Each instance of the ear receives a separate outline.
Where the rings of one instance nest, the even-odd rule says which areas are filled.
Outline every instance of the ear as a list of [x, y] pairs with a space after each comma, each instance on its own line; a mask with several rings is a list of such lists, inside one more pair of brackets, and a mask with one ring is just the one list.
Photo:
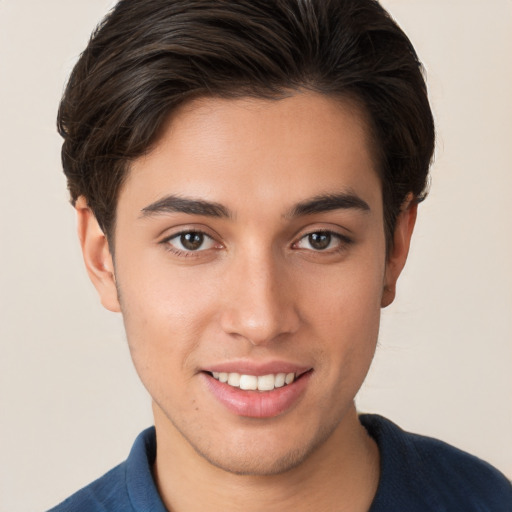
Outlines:
[[396, 294], [396, 283], [405, 265], [409, 251], [410, 243], [417, 215], [417, 205], [411, 193], [406, 198], [397, 219], [393, 239], [393, 246], [390, 251], [387, 258], [383, 292], [381, 302], [381, 307], [386, 307], [392, 303]]
[[99, 225], [94, 214], [88, 206], [85, 198], [81, 195], [75, 203], [75, 207], [77, 214], [77, 228], [83, 256], [86, 268], [89, 276], [99, 294], [102, 305], [107, 309], [114, 312], [120, 312], [121, 310], [118, 298], [115, 277], [113, 259], [111, 255], [106, 237]]

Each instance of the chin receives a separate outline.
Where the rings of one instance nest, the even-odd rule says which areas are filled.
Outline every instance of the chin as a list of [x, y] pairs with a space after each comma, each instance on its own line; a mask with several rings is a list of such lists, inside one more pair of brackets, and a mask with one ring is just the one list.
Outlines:
[[214, 466], [226, 472], [237, 475], [248, 476], [258, 476], [260, 477], [278, 475], [289, 471], [301, 465], [308, 456], [311, 450], [304, 448], [300, 448], [277, 456], [266, 450], [265, 455], [254, 453], [241, 453], [236, 454], [230, 453], [216, 454], [206, 453], [196, 450], [198, 454]]
[[298, 439], [288, 436], [271, 439], [269, 434], [238, 442], [232, 438], [228, 439], [230, 445], [223, 448], [218, 445], [216, 449], [211, 449], [212, 445], [205, 447], [189, 442], [196, 452], [204, 459], [214, 466], [231, 474], [249, 476], [258, 476], [262, 477], [282, 474], [290, 471], [302, 465], [321, 447], [334, 432], [337, 425], [329, 425], [309, 436], [304, 431]]

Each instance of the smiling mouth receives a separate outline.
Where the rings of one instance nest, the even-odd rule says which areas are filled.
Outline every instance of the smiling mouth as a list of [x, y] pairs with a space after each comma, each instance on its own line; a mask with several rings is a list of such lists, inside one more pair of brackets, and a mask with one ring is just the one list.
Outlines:
[[275, 389], [281, 388], [291, 384], [297, 379], [309, 372], [304, 372], [299, 375], [295, 373], [282, 373], [270, 374], [258, 376], [233, 372], [208, 372], [213, 378], [234, 388], [237, 388], [242, 390], [265, 391], [271, 391]]
[[[212, 368], [201, 372], [206, 379], [207, 388], [220, 403], [237, 416], [253, 418], [271, 418], [279, 415], [292, 408], [303, 396], [307, 390], [309, 379], [315, 369], [288, 364], [267, 364], [265, 369], [262, 364], [258, 369], [257, 365], [243, 364], [243, 362], [237, 367], [233, 364], [226, 364], [222, 367]], [[219, 371], [222, 370], [235, 370], [239, 371]], [[271, 373], [274, 369], [278, 373]]]

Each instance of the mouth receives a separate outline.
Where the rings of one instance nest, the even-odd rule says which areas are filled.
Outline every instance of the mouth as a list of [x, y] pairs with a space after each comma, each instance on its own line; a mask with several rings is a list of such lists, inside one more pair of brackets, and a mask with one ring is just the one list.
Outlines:
[[207, 387], [214, 397], [231, 412], [238, 416], [256, 418], [270, 418], [280, 415], [293, 408], [302, 398], [308, 388], [313, 369], [302, 369], [291, 372], [291, 368], [287, 368], [288, 372], [282, 371], [275, 373], [269, 373], [270, 368], [265, 371], [253, 371], [253, 373], [243, 373], [226, 371], [202, 371]]
[[265, 392], [284, 387], [291, 384], [302, 375], [308, 372], [296, 373], [291, 372], [287, 373], [280, 373], [261, 375], [259, 376], [234, 372], [206, 372], [219, 382], [224, 383], [234, 388], [249, 391], [256, 391]]

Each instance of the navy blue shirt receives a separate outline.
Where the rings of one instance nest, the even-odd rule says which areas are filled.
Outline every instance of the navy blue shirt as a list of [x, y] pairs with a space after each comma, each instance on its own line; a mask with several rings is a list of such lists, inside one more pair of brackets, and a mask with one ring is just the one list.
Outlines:
[[[481, 460], [438, 440], [405, 432], [388, 420], [379, 415], [360, 415], [360, 421], [378, 444], [381, 458], [381, 474], [377, 492], [369, 512], [512, 512], [512, 485], [500, 472]], [[154, 428], [149, 428], [138, 435], [127, 460], [113, 469], [102, 477], [76, 493], [49, 512], [167, 512], [161, 500], [152, 476], [152, 468], [156, 455], [156, 440]]]

